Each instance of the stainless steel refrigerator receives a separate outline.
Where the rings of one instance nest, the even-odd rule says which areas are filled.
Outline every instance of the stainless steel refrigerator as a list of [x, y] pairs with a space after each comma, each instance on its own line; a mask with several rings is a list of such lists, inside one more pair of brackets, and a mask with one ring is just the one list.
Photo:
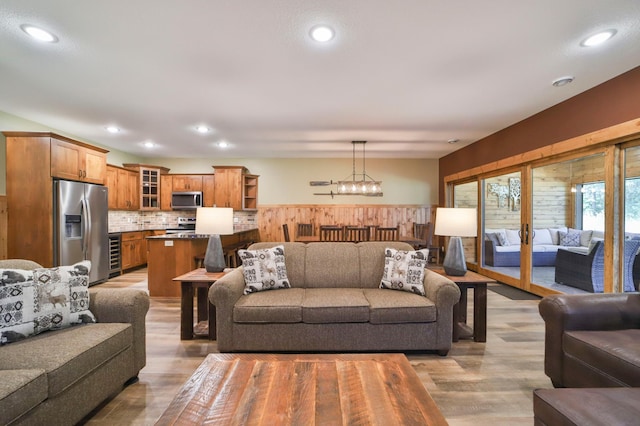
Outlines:
[[108, 207], [107, 190], [105, 186], [62, 180], [54, 180], [54, 266], [71, 265], [80, 261], [91, 260], [91, 267], [89, 279], [90, 284], [95, 284], [107, 280], [109, 275]]

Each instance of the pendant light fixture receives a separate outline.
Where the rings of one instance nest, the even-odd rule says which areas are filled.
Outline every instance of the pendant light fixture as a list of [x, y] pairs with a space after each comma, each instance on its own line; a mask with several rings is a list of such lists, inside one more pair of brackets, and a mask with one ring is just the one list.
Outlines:
[[[344, 179], [337, 182], [337, 193], [343, 195], [354, 195], [377, 196], [382, 196], [381, 181], [377, 181], [366, 174], [365, 161], [365, 147], [366, 141], [352, 141], [353, 149], [353, 167], [352, 174]], [[362, 173], [358, 174], [356, 172], [356, 146], [358, 145], [362, 146]]]

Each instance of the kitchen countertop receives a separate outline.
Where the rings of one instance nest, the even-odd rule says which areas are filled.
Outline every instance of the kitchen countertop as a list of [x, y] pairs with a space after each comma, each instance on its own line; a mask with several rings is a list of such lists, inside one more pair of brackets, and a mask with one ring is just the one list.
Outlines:
[[[211, 236], [205, 234], [183, 233], [175, 233], [173, 234], [167, 234], [152, 236], [148, 236], [147, 239], [207, 239]], [[239, 225], [234, 227], [234, 234], [239, 234], [245, 232], [257, 230], [259, 228], [255, 225]]]

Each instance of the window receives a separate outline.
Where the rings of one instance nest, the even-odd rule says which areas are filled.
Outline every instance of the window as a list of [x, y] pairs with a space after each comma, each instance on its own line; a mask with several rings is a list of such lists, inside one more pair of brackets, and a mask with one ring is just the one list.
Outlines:
[[605, 197], [604, 186], [604, 182], [594, 182], [576, 185], [576, 209], [577, 215], [576, 228], [580, 229], [604, 231], [605, 225], [604, 208], [605, 204], [604, 195]]

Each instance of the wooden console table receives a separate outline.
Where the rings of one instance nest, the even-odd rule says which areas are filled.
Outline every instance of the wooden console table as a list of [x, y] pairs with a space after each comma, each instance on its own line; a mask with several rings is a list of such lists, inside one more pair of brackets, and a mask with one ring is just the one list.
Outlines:
[[180, 325], [181, 335], [181, 340], [190, 340], [199, 335], [194, 328], [194, 289], [197, 289], [197, 316], [198, 322], [203, 321], [208, 321], [208, 336], [210, 340], [216, 340], [216, 314], [215, 306], [208, 301], [208, 290], [216, 281], [224, 276], [226, 272], [206, 272], [205, 268], [199, 268], [174, 278], [172, 280], [181, 282], [181, 321]]
[[[460, 301], [453, 307], [453, 319], [454, 323], [452, 341], [457, 342], [461, 336], [472, 335], [475, 342], [486, 342], [487, 316], [487, 284], [496, 282], [495, 280], [472, 271], [467, 271], [464, 276], [450, 276], [445, 273], [443, 269], [431, 269], [431, 270], [444, 276], [457, 284], [461, 292]], [[471, 288], [474, 292], [473, 315], [473, 331], [467, 324], [467, 290]]]

